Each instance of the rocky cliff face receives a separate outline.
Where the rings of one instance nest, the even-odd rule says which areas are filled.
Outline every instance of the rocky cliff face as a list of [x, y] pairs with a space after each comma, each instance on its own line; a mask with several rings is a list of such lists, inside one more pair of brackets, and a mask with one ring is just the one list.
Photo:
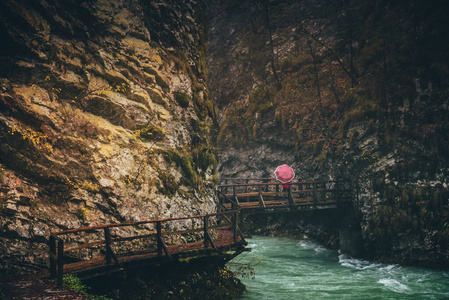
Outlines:
[[377, 1], [363, 4], [356, 1], [217, 1], [209, 1], [209, 28], [208, 51], [209, 85], [220, 125], [218, 140], [221, 149], [219, 172], [222, 177], [255, 177], [272, 176], [277, 164], [291, 164], [300, 179], [349, 179], [353, 182], [355, 203], [360, 213], [367, 256], [398, 262], [415, 263], [426, 265], [444, 263], [449, 256], [449, 217], [447, 177], [449, 173], [449, 158], [447, 154], [449, 125], [447, 67], [447, 37], [444, 33], [449, 26], [442, 13], [444, 5], [441, 1], [421, 3]]
[[0, 209], [0, 255], [2, 264], [40, 268], [46, 265], [46, 241], [51, 231], [98, 224], [192, 215], [216, 211], [213, 187], [217, 181], [215, 153], [209, 142], [209, 129], [214, 114], [205, 83], [204, 29], [196, 1], [111, 1], [10, 0], [2, 2], [0, 10]]
[[46, 264], [46, 239], [50, 231], [96, 224], [180, 216], [214, 211], [216, 206], [213, 188], [218, 179], [216, 172], [217, 160], [210, 140], [212, 124], [218, 125], [217, 144], [220, 148], [220, 176], [270, 176], [277, 165], [287, 163], [294, 167], [299, 178], [348, 178], [353, 182], [355, 198], [369, 255], [387, 260], [421, 263], [449, 261], [449, 222], [447, 177], [449, 173], [448, 143], [449, 139], [447, 63], [449, 25], [444, 12], [444, 1], [418, 2], [297, 0], [207, 0], [208, 32], [208, 77], [206, 71], [204, 16], [199, 13], [197, 1], [142, 1], [8, 0], [2, 2], [0, 12], [0, 252], [2, 264], [40, 268]]

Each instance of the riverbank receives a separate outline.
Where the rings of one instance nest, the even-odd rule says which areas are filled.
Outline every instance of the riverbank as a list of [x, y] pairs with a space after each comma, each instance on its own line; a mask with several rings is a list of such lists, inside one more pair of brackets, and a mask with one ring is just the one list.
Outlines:
[[75, 280], [77, 289], [81, 289], [84, 293], [70, 289], [66, 283], [62, 290], [57, 289], [56, 282], [50, 279], [47, 271], [24, 273], [8, 276], [1, 281], [0, 290], [0, 300], [17, 300], [21, 299], [40, 300], [58, 300], [62, 299], [77, 300], [127, 299], [131, 300], [144, 299], [191, 299], [195, 298], [208, 299], [234, 299], [240, 296], [245, 290], [245, 286], [227, 268], [223, 267], [201, 269], [197, 266], [186, 268], [157, 268], [150, 270], [141, 270], [137, 272], [128, 273], [124, 276], [110, 276], [81, 282], [74, 276], [69, 278], [65, 277], [65, 283]]
[[8, 278], [3, 278], [1, 287], [0, 296], [1, 300], [17, 300], [21, 299], [40, 300], [58, 300], [62, 299], [69, 300], [87, 300], [91, 299], [86, 297], [80, 293], [67, 289], [58, 290], [55, 282], [49, 279], [49, 273], [46, 271], [41, 271], [39, 272], [23, 273], [6, 277]]
[[92, 293], [104, 295], [112, 299], [129, 300], [152, 299], [212, 299], [216, 300], [221, 299], [236, 299], [244, 292], [245, 287], [237, 277], [224, 266], [205, 266], [201, 264], [189, 263], [183, 265], [177, 264], [167, 264], [150, 268], [142, 268], [138, 270], [128, 271], [124, 274], [117, 274], [113, 276], [96, 278], [91, 280], [85, 281], [86, 285], [92, 287]]

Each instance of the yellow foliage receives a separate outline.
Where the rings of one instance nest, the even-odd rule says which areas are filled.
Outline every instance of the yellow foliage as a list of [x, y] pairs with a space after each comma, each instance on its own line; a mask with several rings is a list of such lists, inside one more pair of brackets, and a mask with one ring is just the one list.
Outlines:
[[79, 184], [70, 180], [67, 180], [67, 183], [71, 186], [75, 188], [80, 188], [88, 191], [95, 192], [99, 192], [100, 190], [100, 186], [97, 184], [90, 181], [84, 181], [83, 183]]
[[41, 150], [52, 153], [53, 149], [51, 145], [47, 142], [48, 136], [39, 132], [35, 131], [31, 128], [27, 126], [19, 126], [19, 122], [15, 121], [15, 126], [11, 127], [11, 128], [10, 134], [12, 135], [19, 134], [23, 140], [26, 140], [32, 143], [33, 145]]
[[223, 269], [219, 269], [219, 273], [221, 278], [223, 279], [227, 279], [232, 278], [232, 274], [228, 271], [226, 267], [221, 268]]
[[77, 210], [77, 214], [78, 218], [83, 219], [81, 220], [86, 220], [88, 217], [90, 212], [88, 208], [86, 207], [82, 207], [84, 208], [81, 208]]
[[86, 181], [82, 183], [80, 187], [83, 189], [94, 192], [98, 192], [100, 190], [100, 186], [99, 185], [89, 181]]

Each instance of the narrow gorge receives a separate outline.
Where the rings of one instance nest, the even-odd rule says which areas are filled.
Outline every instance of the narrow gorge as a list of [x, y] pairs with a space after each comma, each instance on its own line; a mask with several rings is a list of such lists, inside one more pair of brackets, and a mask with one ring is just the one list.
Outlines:
[[[445, 5], [441, 0], [424, 3], [401, 1], [375, 1], [360, 3], [356, 1], [287, 1], [211, 1], [209, 6], [208, 70], [209, 86], [219, 125], [217, 140], [220, 149], [219, 170], [220, 177], [272, 177], [276, 166], [286, 163], [293, 167], [298, 179], [348, 180], [352, 182], [356, 214], [361, 224], [364, 242], [364, 256], [379, 260], [427, 266], [447, 266], [449, 234], [448, 185], [448, 82], [447, 78], [449, 45], [445, 32], [449, 25], [444, 15]], [[303, 232], [311, 230], [296, 228]]]
[[[218, 211], [217, 185], [225, 178], [269, 178], [278, 165], [290, 164], [300, 180], [348, 180], [352, 187], [354, 210], [344, 223], [324, 213], [264, 215], [247, 218], [244, 226], [251, 234], [290, 235], [315, 240], [331, 249], [338, 249], [342, 243], [334, 224], [343, 227], [360, 226], [362, 257], [377, 261], [444, 269], [449, 268], [449, 52], [447, 6], [443, 0], [420, 1], [286, 0], [160, 0], [5, 0], [0, 6], [0, 267], [9, 272], [27, 272], [48, 269], [48, 240], [50, 232], [97, 225], [210, 214]], [[116, 235], [126, 238], [145, 230], [136, 226], [120, 229]], [[186, 219], [176, 230], [193, 228], [194, 224]]]

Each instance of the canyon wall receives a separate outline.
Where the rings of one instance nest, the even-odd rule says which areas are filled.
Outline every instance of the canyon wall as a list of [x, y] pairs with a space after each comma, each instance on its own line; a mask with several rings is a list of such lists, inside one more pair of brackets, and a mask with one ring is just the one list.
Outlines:
[[[217, 162], [209, 133], [214, 113], [205, 82], [206, 78], [203, 18], [196, 1], [125, 1], [7, 0], [0, 5], [0, 201], [0, 260], [3, 267], [20, 268], [43, 268], [48, 263], [46, 242], [50, 233], [60, 230], [101, 224], [147, 220], [216, 212], [214, 188], [218, 180], [216, 169]], [[116, 231], [114, 235], [127, 236], [134, 232]], [[155, 230], [150, 228], [134, 228], [134, 230]], [[191, 226], [181, 222], [179, 226]]]
[[[215, 187], [221, 177], [271, 177], [277, 165], [287, 163], [294, 168], [299, 179], [349, 179], [353, 184], [354, 203], [362, 228], [366, 256], [389, 261], [428, 265], [441, 265], [449, 259], [449, 225], [448, 190], [449, 160], [448, 33], [449, 23], [444, 13], [444, 1], [435, 0], [424, 3], [405, 1], [387, 1], [269, 0], [151, 1], [6, 0], [0, 6], [0, 251], [2, 267], [41, 268], [47, 264], [47, 239], [50, 232], [74, 227], [200, 214], [216, 211]], [[116, 232], [123, 237], [134, 232]]]
[[221, 177], [273, 177], [276, 166], [286, 163], [293, 167], [298, 179], [349, 179], [353, 186], [354, 202], [362, 227], [366, 256], [387, 261], [438, 266], [449, 258], [449, 209], [448, 204], [449, 146], [448, 52], [448, 39], [445, 33], [449, 26], [443, 12], [445, 5], [441, 0], [423, 3], [400, 1], [317, 1], [266, 0], [262, 1], [208, 1], [208, 82], [220, 127], [217, 140], [220, 149], [219, 172]]

